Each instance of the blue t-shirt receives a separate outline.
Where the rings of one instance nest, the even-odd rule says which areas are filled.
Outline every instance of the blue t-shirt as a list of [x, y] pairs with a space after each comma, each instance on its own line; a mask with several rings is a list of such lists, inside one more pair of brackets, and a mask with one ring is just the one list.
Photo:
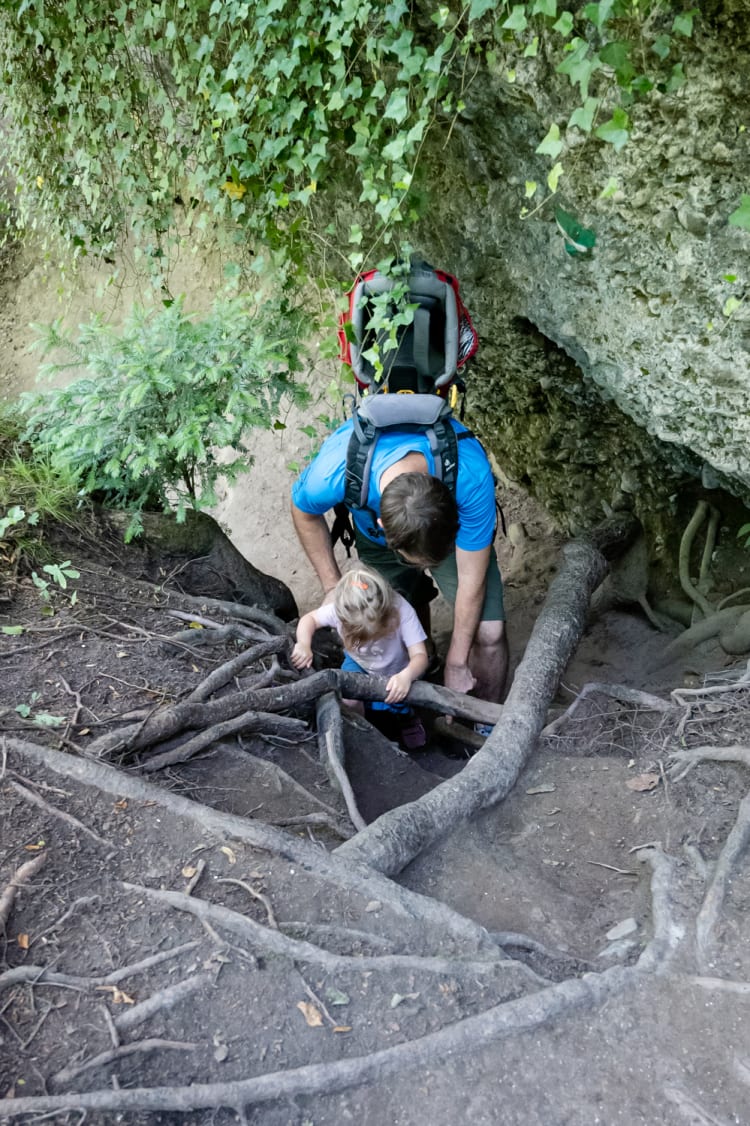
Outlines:
[[[487, 457], [479, 441], [472, 437], [458, 440], [458, 470], [455, 495], [458, 508], [459, 524], [456, 546], [465, 551], [481, 550], [493, 543], [496, 518], [494, 482]], [[324, 443], [318, 455], [302, 473], [293, 486], [291, 499], [299, 509], [309, 514], [322, 515], [344, 500], [345, 488], [346, 454], [354, 422], [350, 419], [337, 429]], [[380, 513], [380, 479], [383, 472], [410, 452], [424, 454], [430, 472], [434, 474], [434, 460], [425, 434], [387, 431], [380, 434], [373, 456], [369, 484], [367, 508], [378, 517]], [[356, 509], [351, 512], [356, 525], [360, 532], [375, 543], [385, 546], [385, 536], [368, 511]], [[464, 432], [466, 428], [452, 418], [451, 423], [457, 434]]]

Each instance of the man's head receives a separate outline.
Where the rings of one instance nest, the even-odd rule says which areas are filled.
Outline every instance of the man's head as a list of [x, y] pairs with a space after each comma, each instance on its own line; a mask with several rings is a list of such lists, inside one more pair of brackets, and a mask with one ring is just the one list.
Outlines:
[[380, 507], [380, 518], [388, 546], [406, 557], [408, 561], [424, 566], [434, 565], [446, 558], [453, 548], [458, 530], [458, 509], [452, 493], [439, 479], [420, 472], [408, 472], [397, 475], [383, 490]]

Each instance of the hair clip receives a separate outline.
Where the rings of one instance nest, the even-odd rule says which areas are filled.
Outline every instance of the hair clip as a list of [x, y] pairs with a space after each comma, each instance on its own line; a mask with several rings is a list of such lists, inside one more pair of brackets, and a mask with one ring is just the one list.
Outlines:
[[356, 580], [352, 580], [352, 585], [362, 590], [369, 590], [369, 585], [363, 581], [354, 579]]

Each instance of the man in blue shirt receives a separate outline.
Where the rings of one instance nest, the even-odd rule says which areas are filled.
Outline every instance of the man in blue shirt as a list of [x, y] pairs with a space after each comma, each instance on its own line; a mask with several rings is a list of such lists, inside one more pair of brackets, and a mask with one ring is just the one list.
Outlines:
[[[494, 481], [488, 460], [480, 443], [453, 418], [451, 424], [461, 440], [457, 442], [458, 462], [455, 496], [435, 475], [435, 462], [428, 437], [422, 432], [391, 430], [382, 432], [373, 452], [366, 509], [352, 509], [358, 555], [377, 570], [415, 607], [429, 635], [429, 602], [437, 592], [423, 569], [427, 568], [454, 611], [453, 631], [445, 662], [444, 681], [446, 687], [494, 702], [500, 701], [507, 677], [508, 659], [502, 584], [493, 544], [496, 520]], [[351, 420], [339, 427], [325, 442], [317, 456], [298, 478], [292, 490], [292, 517], [298, 537], [328, 595], [340, 578], [325, 514], [345, 498], [347, 451], [353, 425]]]

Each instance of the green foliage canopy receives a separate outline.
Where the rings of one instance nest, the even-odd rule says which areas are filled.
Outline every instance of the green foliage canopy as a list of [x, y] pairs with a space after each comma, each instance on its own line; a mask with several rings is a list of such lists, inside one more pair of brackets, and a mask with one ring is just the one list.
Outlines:
[[[0, 6], [0, 64], [2, 103], [9, 125], [5, 158], [16, 184], [19, 225], [59, 230], [79, 253], [112, 253], [124, 230], [133, 233], [138, 252], [159, 269], [173, 227], [175, 199], [185, 201], [187, 219], [198, 228], [222, 229], [243, 240], [272, 247], [278, 264], [303, 261], [304, 246], [299, 238], [311, 200], [333, 180], [358, 187], [361, 214], [379, 244], [389, 244], [398, 225], [417, 217], [411, 189], [419, 156], [431, 126], [460, 112], [470, 75], [503, 59], [544, 54], [578, 91], [581, 104], [568, 122], [619, 148], [628, 139], [628, 114], [621, 108], [607, 121], [613, 98], [628, 104], [657, 85], [668, 90], [683, 81], [678, 44], [692, 33], [695, 12], [680, 0], [599, 0], [572, 12], [559, 0], [478, 0], [414, 5], [405, 0], [68, 0], [23, 0]], [[356, 268], [365, 257], [361, 226], [352, 226], [350, 264]]]

